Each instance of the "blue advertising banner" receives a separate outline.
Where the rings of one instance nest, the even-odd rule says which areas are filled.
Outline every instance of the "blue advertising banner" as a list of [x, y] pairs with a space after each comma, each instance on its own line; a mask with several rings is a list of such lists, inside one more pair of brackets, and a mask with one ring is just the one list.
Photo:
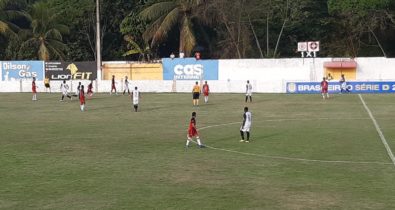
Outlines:
[[42, 61], [2, 61], [1, 63], [0, 61], [1, 66], [0, 71], [1, 69], [1, 80], [4, 81], [14, 81], [22, 79], [30, 79], [35, 76], [37, 80], [44, 80], [44, 62]]
[[163, 69], [163, 80], [171, 80], [175, 79], [178, 80], [198, 80], [202, 79], [207, 80], [218, 80], [218, 68], [219, 64], [218, 60], [197, 60], [194, 58], [173, 58], [175, 59], [167, 58], [162, 59]]
[[[368, 82], [347, 82], [347, 88], [353, 93], [395, 93], [395, 82], [389, 81], [391, 82], [378, 82], [370, 81]], [[303, 94], [307, 94], [320, 93], [321, 91], [320, 82], [288, 82], [286, 88], [287, 93]], [[341, 86], [339, 82], [329, 82], [328, 91], [330, 93], [339, 93], [341, 89]]]

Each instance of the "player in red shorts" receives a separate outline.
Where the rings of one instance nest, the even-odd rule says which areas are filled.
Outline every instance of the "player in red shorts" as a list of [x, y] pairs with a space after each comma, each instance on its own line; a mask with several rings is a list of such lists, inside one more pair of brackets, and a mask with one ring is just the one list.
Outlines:
[[208, 86], [207, 81], [205, 81], [205, 84], [203, 86], [203, 91], [205, 103], [208, 103], [208, 99], [209, 93], [210, 92], [209, 85]]
[[32, 86], [32, 91], [33, 97], [32, 95], [32, 100], [35, 101], [37, 100], [37, 90], [36, 81], [35, 83], [36, 79], [37, 78], [33, 77]]
[[91, 81], [91, 82], [88, 86], [87, 93], [89, 97], [90, 98], [91, 98], [93, 94], [93, 89], [92, 91], [93, 87], [93, 81]]
[[325, 78], [324, 76], [323, 80], [320, 85], [321, 85], [321, 91], [323, 99], [329, 98], [328, 87], [328, 83]]
[[116, 87], [115, 84], [116, 84], [115, 79], [115, 75], [112, 76], [111, 90], [110, 95], [111, 95], [114, 89], [115, 94], [117, 95]]
[[189, 146], [190, 140], [191, 142], [193, 137], [194, 138], [195, 136], [199, 148], [204, 148], [204, 145], [202, 145], [197, 131], [196, 124], [196, 112], [192, 112], [192, 117], [189, 124], [188, 133], [187, 137], [186, 148], [190, 147]]
[[84, 111], [85, 103], [85, 98], [84, 85], [81, 85], [79, 93], [80, 107], [81, 111]]

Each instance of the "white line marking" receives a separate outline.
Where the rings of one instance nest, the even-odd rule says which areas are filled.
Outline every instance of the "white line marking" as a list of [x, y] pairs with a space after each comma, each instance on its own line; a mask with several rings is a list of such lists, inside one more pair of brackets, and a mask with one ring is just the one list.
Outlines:
[[[321, 120], [367, 120], [371, 118], [307, 118], [301, 119], [289, 118], [287, 119], [273, 119], [254, 121], [255, 122], [274, 122], [291, 121], [304, 121]], [[241, 122], [230, 122], [232, 123], [219, 124], [208, 126], [201, 127], [201, 128], [197, 130], [201, 130], [214, 127], [227, 126], [225, 125], [240, 124], [241, 126]]]
[[[244, 155], [259, 157], [274, 159], [278, 159], [291, 161], [312, 162], [324, 163], [328, 163], [353, 164], [369, 164], [388, 165], [392, 165], [392, 163], [383, 162], [365, 161], [355, 161], [333, 160], [322, 160], [312, 159], [298, 158], [279, 156], [264, 155], [252, 153], [242, 152], [233, 150], [218, 148], [204, 144], [207, 148], [215, 150], [233, 153]], [[345, 120], [344, 118], [320, 118], [308, 119], [310, 118], [300, 119], [291, 118], [289, 119], [276, 119], [262, 120], [258, 122], [267, 121], [275, 122], [288, 121], [293, 121], [314, 120], [333, 120], [340, 119]], [[233, 122], [229, 123], [219, 124], [214, 125], [206, 126], [199, 129], [197, 130], [202, 130], [210, 128], [223, 126], [237, 124], [242, 123], [240, 122]], [[347, 118], [346, 120], [364, 120], [369, 119], [371, 118]], [[198, 143], [192, 140], [196, 145]]]
[[[215, 150], [223, 151], [233, 153], [251, 156], [267, 158], [274, 159], [278, 159], [292, 161], [312, 162], [327, 163], [331, 163], [350, 164], [369, 164], [388, 165], [392, 165], [392, 163], [381, 162], [365, 161], [353, 161], [333, 160], [321, 160], [313, 159], [297, 158], [278, 156], [264, 155], [252, 153], [242, 152], [233, 150], [218, 148], [210, 146], [204, 144], [207, 148]], [[197, 142], [192, 140], [196, 145], [197, 143]]]
[[385, 137], [382, 132], [376, 120], [368, 107], [365, 102], [361, 95], [362, 94], [358, 94], [361, 101], [364, 107], [368, 113], [380, 137], [382, 142], [384, 145], [387, 151], [388, 156], [389, 156], [392, 161], [395, 167], [395, 158], [385, 138]]

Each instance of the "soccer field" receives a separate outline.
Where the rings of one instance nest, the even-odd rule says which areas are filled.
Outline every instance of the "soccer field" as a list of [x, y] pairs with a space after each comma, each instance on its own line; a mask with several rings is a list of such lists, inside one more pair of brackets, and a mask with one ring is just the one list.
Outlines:
[[[31, 102], [31, 94], [1, 93], [0, 101], [0, 209], [395, 209], [395, 166], [383, 142], [387, 142], [390, 150], [395, 153], [395, 95], [361, 95], [379, 128], [375, 126], [359, 95], [335, 95], [327, 101], [316, 95], [253, 94], [253, 103], [244, 103], [244, 94], [211, 94], [209, 104], [202, 104], [197, 108], [192, 106], [191, 94], [163, 94], [143, 93], [140, 103], [140, 112], [133, 112], [130, 97], [120, 95], [98, 94], [86, 102], [86, 112], [80, 112], [78, 100], [59, 102], [60, 94], [39, 94], [36, 102]], [[187, 129], [192, 110], [197, 112], [197, 125], [201, 139], [207, 148], [198, 148], [194, 145], [186, 150], [185, 145]], [[253, 119], [250, 143], [240, 143], [239, 129], [241, 125], [244, 105], [249, 107]], [[378, 131], [382, 132], [384, 139], [380, 138]]]

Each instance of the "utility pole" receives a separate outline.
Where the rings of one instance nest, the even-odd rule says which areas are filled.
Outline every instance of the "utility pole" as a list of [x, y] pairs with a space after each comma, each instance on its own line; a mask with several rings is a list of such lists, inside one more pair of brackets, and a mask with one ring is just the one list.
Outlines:
[[101, 65], [102, 67], [101, 54], [101, 45], [100, 26], [100, 11], [99, 7], [100, 3], [100, 0], [96, 0], [96, 53], [97, 71], [97, 80], [100, 81], [102, 80], [102, 72]]

